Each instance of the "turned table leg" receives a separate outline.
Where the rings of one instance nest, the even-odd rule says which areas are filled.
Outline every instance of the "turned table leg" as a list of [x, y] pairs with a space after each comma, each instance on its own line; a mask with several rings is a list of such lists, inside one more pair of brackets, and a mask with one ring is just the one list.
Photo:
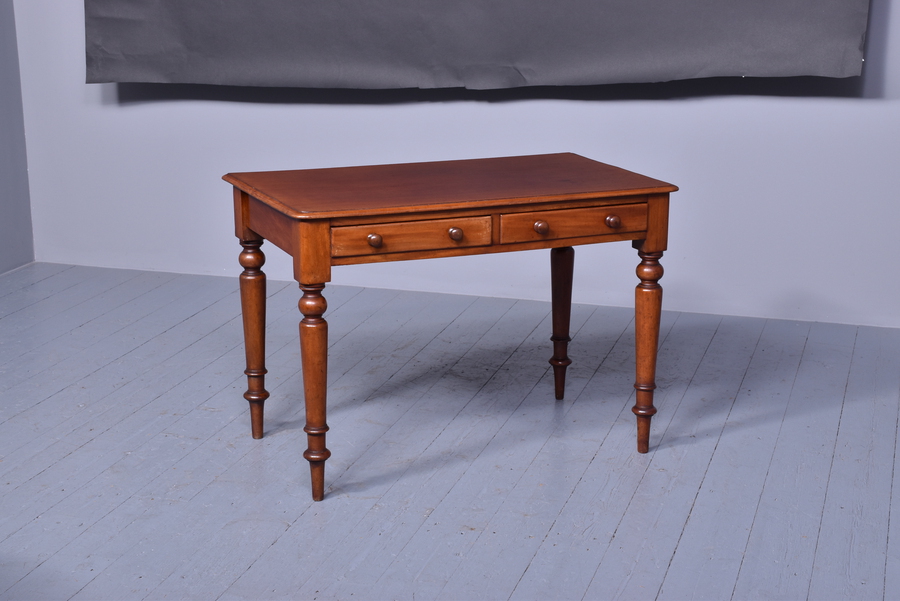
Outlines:
[[265, 262], [265, 257], [260, 248], [263, 239], [241, 241], [243, 250], [239, 258], [240, 263], [244, 270], [240, 276], [240, 292], [244, 333], [246, 360], [246, 374], [248, 382], [248, 389], [243, 395], [250, 405], [252, 437], [256, 439], [263, 438], [263, 419], [264, 403], [270, 394], [264, 388], [265, 366], [266, 287], [266, 277], [261, 268]]
[[573, 283], [574, 251], [573, 247], [551, 248], [551, 260], [552, 340], [555, 353], [549, 361], [554, 371], [555, 395], [557, 400], [563, 399], [565, 386], [566, 368], [573, 362], [567, 355], [567, 350], [570, 339], [569, 335], [571, 308], [571, 299]]
[[653, 404], [653, 392], [656, 388], [655, 376], [661, 312], [662, 288], [658, 283], [663, 274], [663, 269], [659, 262], [663, 252], [644, 253], [639, 251], [639, 255], [642, 260], [636, 271], [640, 280], [635, 293], [635, 337], [636, 359], [636, 403], [632, 410], [637, 417], [637, 449], [639, 453], [647, 453], [649, 449], [649, 435], [651, 418], [657, 411]]
[[325, 284], [300, 284], [303, 295], [298, 305], [303, 316], [299, 326], [306, 415], [306, 424], [304, 428], [308, 438], [308, 448], [303, 455], [310, 463], [310, 467], [313, 501], [321, 501], [324, 497], [324, 475], [325, 461], [332, 455], [325, 445], [326, 433], [329, 429], [326, 422], [327, 338], [327, 322], [322, 316], [328, 306], [321, 293]]

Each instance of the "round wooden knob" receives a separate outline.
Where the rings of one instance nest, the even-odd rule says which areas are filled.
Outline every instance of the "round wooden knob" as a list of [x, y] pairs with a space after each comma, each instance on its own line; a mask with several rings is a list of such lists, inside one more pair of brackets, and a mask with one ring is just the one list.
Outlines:
[[539, 234], [547, 234], [550, 228], [549, 224], [545, 221], [539, 220], [534, 223], [534, 230]]
[[367, 240], [370, 246], [374, 248], [380, 248], [383, 244], [383, 240], [382, 236], [376, 233], [372, 233], [367, 236]]
[[451, 227], [448, 232], [451, 239], [455, 241], [460, 241], [463, 239], [464, 233], [462, 229], [457, 227]]
[[614, 229], [617, 229], [622, 226], [620, 217], [616, 215], [610, 215], [606, 217], [605, 222], [607, 226]]

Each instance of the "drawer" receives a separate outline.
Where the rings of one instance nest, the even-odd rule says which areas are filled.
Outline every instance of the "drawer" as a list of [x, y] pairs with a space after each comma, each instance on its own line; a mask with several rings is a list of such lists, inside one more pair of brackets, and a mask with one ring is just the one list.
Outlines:
[[646, 231], [648, 210], [646, 203], [624, 205], [540, 211], [504, 214], [500, 215], [500, 243], [512, 243], [571, 238], [598, 235]]
[[332, 256], [337, 257], [443, 249], [461, 247], [484, 246], [491, 244], [491, 216], [444, 219], [386, 223], [367, 225], [336, 227], [332, 228]]

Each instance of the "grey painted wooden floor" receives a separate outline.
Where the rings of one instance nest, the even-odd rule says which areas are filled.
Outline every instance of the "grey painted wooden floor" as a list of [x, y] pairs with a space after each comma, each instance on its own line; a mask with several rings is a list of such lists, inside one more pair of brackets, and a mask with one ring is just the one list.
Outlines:
[[342, 287], [328, 287], [330, 333], [329, 444], [325, 502], [310, 501], [296, 336], [298, 291], [293, 283], [270, 282], [267, 438], [251, 439], [244, 390], [239, 304], [235, 279], [35, 264], [0, 277], [0, 599], [900, 599], [900, 502], [894, 504], [900, 382], [900, 330], [666, 312], [660, 356], [657, 403], [649, 455], [634, 452], [631, 315], [629, 309], [575, 306], [567, 399], [553, 401], [547, 303]]

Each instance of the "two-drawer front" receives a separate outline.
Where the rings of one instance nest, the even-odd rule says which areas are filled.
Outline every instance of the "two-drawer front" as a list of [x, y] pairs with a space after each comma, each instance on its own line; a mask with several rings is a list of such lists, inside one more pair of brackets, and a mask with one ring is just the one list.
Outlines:
[[332, 256], [339, 257], [445, 249], [462, 247], [485, 246], [491, 244], [491, 216], [486, 216], [385, 223], [337, 227], [332, 228]]
[[492, 219], [499, 218], [499, 245], [642, 232], [646, 231], [648, 226], [648, 206], [645, 202], [621, 205], [532, 211], [468, 217], [402, 221], [356, 225], [336, 226], [331, 229], [332, 257], [356, 257], [372, 255], [486, 246], [492, 245]]
[[648, 213], [648, 205], [644, 203], [633, 204], [514, 213], [500, 214], [500, 240], [502, 244], [517, 243], [623, 233], [640, 232], [647, 229]]

